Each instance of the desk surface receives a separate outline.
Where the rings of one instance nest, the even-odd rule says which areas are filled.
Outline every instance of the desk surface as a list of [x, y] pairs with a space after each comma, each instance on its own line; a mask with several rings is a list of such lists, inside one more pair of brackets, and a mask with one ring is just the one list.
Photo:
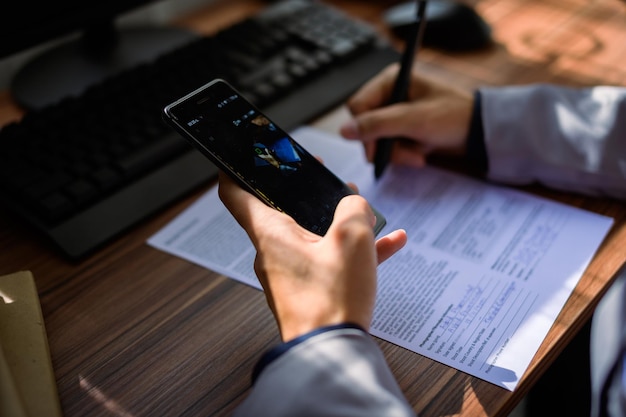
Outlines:
[[[147, 246], [145, 241], [204, 192], [205, 188], [170, 207], [79, 264], [68, 263], [47, 244], [0, 207], [0, 275], [19, 270], [32, 270], [38, 287], [63, 411], [66, 416], [170, 416], [229, 415], [248, 392], [251, 370], [261, 354], [280, 340], [262, 293], [228, 278]], [[543, 82], [577, 85], [604, 83], [626, 85], [626, 44], [626, 8], [621, 0], [590, 2], [579, 0], [477, 0], [475, 5], [492, 26], [497, 46], [484, 52], [450, 55], [427, 49], [421, 51], [417, 69], [465, 87]], [[513, 393], [377, 338], [406, 397], [421, 416], [507, 416], [592, 313], [613, 274], [626, 257], [626, 204], [612, 200], [587, 198], [530, 186], [527, 191], [615, 218], [615, 225], [581, 280]], [[259, 8], [263, 1], [230, 2], [223, 0], [180, 21], [202, 32], [211, 32]], [[330, 2], [381, 27], [379, 13], [393, 1], [338, 0]], [[21, 113], [5, 94], [0, 95], [0, 125], [19, 117]], [[317, 122], [318, 126], [334, 129], [341, 112]]]

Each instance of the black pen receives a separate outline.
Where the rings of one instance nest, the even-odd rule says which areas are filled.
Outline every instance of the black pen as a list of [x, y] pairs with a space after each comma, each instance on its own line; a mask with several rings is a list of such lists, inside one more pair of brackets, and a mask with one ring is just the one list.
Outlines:
[[[401, 66], [392, 93], [389, 104], [393, 104], [407, 100], [413, 61], [421, 42], [426, 24], [425, 10], [427, 1], [421, 1], [417, 0], [417, 5], [416, 20], [411, 26], [404, 52], [401, 59]], [[394, 139], [390, 138], [382, 138], [377, 141], [376, 146], [376, 151], [374, 157], [374, 172], [377, 179], [381, 176], [389, 161], [391, 154]]]

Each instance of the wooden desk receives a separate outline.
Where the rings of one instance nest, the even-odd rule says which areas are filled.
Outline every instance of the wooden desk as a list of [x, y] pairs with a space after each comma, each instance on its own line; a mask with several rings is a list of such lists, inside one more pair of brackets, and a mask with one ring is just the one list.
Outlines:
[[[220, 275], [147, 246], [146, 240], [206, 190], [201, 190], [140, 225], [93, 256], [75, 265], [64, 260], [41, 238], [0, 208], [0, 274], [26, 269], [33, 271], [38, 287], [63, 411], [66, 416], [228, 416], [249, 391], [251, 369], [261, 354], [280, 340], [262, 293]], [[489, 51], [452, 55], [424, 49], [416, 66], [422, 71], [469, 88], [487, 84], [496, 85], [545, 81], [573, 85], [604, 83], [626, 85], [626, 45], [626, 8], [621, 0], [607, 0], [590, 3], [580, 0], [476, 0], [477, 9], [492, 24], [497, 45]], [[616, 218], [615, 225], [549, 333], [515, 392], [511, 392], [381, 340], [380, 344], [407, 398], [421, 416], [507, 416], [587, 319], [626, 255], [626, 204], [612, 200], [588, 198], [529, 186], [528, 191]], [[221, 1], [180, 22], [208, 33], [259, 8], [262, 1]], [[337, 0], [331, 2], [379, 26], [380, 11], [394, 2], [353, 0]], [[4, 94], [0, 100], [0, 124], [17, 117], [21, 113]], [[318, 125], [333, 129], [337, 118], [319, 120]]]

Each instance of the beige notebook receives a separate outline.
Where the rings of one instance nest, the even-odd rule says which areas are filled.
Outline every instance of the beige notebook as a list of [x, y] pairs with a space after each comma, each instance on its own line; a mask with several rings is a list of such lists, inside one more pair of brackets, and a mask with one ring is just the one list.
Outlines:
[[32, 274], [28, 271], [23, 271], [0, 277], [0, 399], [0, 416], [31, 417], [57, 417], [62, 415], [51, 361], [46, 333], [37, 290]]

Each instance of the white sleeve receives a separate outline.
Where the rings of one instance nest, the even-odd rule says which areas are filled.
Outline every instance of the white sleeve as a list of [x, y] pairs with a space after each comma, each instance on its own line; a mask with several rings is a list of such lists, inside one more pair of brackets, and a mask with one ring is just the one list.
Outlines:
[[310, 416], [357, 416], [361, 417], [374, 416], [404, 417], [416, 415], [404, 397], [386, 362], [381, 350], [369, 334], [357, 329], [338, 329], [319, 334], [293, 347], [266, 366], [255, 382], [249, 395], [235, 412], [234, 416], [270, 416], [274, 417], [289, 416], [305, 417]]
[[602, 86], [589, 88], [571, 88], [537, 84], [535, 85], [480, 89], [482, 102], [481, 107], [485, 144], [489, 165], [488, 178], [495, 181], [516, 184], [526, 184], [536, 181], [553, 188], [599, 196], [609, 196], [626, 200], [626, 88]]

